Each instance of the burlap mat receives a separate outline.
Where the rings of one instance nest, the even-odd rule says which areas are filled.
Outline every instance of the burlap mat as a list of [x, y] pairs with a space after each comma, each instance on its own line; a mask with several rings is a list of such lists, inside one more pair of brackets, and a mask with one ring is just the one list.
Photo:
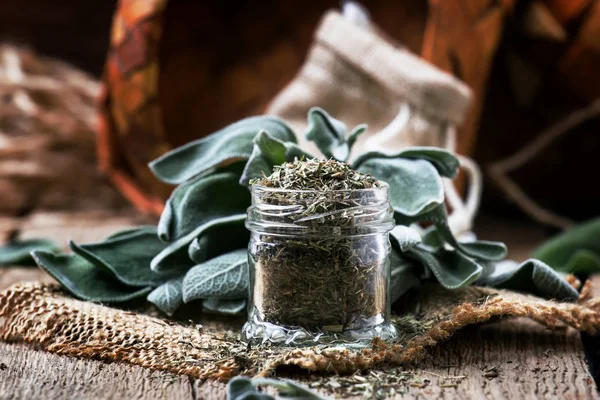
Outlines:
[[52, 353], [111, 362], [126, 362], [148, 368], [187, 375], [202, 379], [214, 379], [225, 381], [239, 374], [255, 376], [271, 375], [277, 368], [288, 366], [314, 371], [345, 374], [367, 369], [412, 363], [421, 359], [426, 353], [426, 349], [450, 337], [453, 333], [467, 325], [481, 323], [501, 317], [528, 317], [549, 328], [569, 326], [594, 334], [600, 327], [600, 299], [591, 297], [591, 287], [589, 283], [584, 286], [578, 303], [559, 303], [506, 291], [477, 287], [471, 287], [455, 291], [448, 291], [438, 286], [425, 286], [413, 294], [395, 319], [400, 335], [399, 343], [391, 346], [375, 340], [371, 349], [351, 350], [340, 347], [320, 347], [296, 349], [284, 348], [249, 348], [238, 340], [238, 331], [225, 328], [216, 330], [201, 329], [133, 312], [120, 310], [71, 298], [55, 286], [45, 286], [38, 283], [26, 283], [15, 285], [0, 293], [0, 335], [3, 340], [11, 342], [27, 342]]

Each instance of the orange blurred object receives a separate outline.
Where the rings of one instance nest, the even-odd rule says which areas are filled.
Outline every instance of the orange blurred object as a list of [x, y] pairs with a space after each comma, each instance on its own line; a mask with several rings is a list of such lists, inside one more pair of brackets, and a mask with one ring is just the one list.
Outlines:
[[[98, 148], [102, 168], [124, 195], [142, 211], [158, 214], [172, 189], [154, 179], [146, 164], [170, 149], [211, 133], [238, 119], [263, 112], [271, 100], [295, 75], [302, 63], [318, 22], [327, 9], [337, 7], [338, 1], [311, 1], [302, 3], [267, 1], [250, 5], [215, 1], [198, 2], [191, 0], [121, 0], [114, 17], [111, 42], [105, 66]], [[390, 41], [402, 44], [440, 68], [450, 72], [468, 84], [476, 96], [466, 122], [458, 129], [457, 152], [471, 156], [475, 149], [490, 76], [498, 48], [508, 23], [524, 24], [529, 33], [562, 37], [568, 44], [557, 54], [549, 53], [561, 77], [573, 93], [587, 101], [600, 96], [600, 82], [593, 77], [600, 66], [600, 6], [596, 0], [435, 0], [410, 2], [378, 1], [362, 1], [374, 22]]]

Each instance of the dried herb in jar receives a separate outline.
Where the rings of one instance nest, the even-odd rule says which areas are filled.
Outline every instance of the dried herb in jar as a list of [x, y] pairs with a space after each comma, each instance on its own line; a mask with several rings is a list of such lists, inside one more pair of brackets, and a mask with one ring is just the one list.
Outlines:
[[[269, 209], [271, 214], [279, 212], [270, 231], [260, 234], [260, 239], [252, 241], [250, 250], [251, 264], [254, 269], [253, 305], [263, 321], [286, 327], [299, 327], [311, 331], [336, 333], [354, 329], [363, 329], [383, 323], [389, 314], [387, 292], [389, 242], [386, 229], [373, 235], [372, 226], [393, 225], [387, 195], [387, 185], [370, 176], [354, 171], [346, 164], [337, 160], [314, 160], [289, 162], [275, 168], [273, 174], [254, 180], [252, 184], [261, 188], [259, 202]], [[289, 234], [288, 226], [298, 228], [293, 235]], [[283, 227], [277, 232], [277, 222]]]

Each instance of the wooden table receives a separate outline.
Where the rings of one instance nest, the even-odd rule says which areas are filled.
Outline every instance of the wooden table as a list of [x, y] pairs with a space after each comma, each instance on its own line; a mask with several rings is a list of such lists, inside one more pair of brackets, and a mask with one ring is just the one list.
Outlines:
[[[580, 333], [573, 330], [551, 332], [527, 320], [512, 319], [482, 326], [467, 328], [431, 351], [430, 356], [415, 369], [410, 371], [412, 384], [403, 388], [406, 393], [395, 397], [404, 399], [431, 398], [463, 398], [528, 399], [537, 398], [560, 399], [600, 399], [586, 364]], [[36, 350], [26, 345], [0, 343], [0, 399], [208, 399], [225, 397], [224, 384], [213, 382], [200, 382], [190, 378], [119, 363], [108, 364], [96, 361], [70, 358]], [[121, 227], [144, 222], [137, 217], [123, 216], [108, 216], [100, 214], [92, 217], [77, 215], [39, 215], [31, 217], [30, 221], [18, 222], [24, 237], [51, 236], [63, 242], [69, 237], [81, 240], [96, 240]], [[529, 226], [519, 226], [503, 224], [501, 230], [496, 222], [487, 220], [480, 231], [485, 239], [503, 239], [508, 243], [512, 258], [522, 259], [533, 245], [544, 237], [538, 229]], [[36, 269], [13, 268], [0, 270], [0, 290], [21, 280], [51, 280], [41, 271]], [[377, 378], [373, 375], [365, 374], [365, 393], [377, 388]], [[9, 227], [7, 220], [0, 220], [0, 227]]]

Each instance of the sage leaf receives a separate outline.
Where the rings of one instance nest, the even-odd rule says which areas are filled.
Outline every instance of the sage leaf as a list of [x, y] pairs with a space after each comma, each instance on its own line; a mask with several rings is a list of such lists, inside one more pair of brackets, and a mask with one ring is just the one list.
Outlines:
[[151, 291], [151, 287], [137, 288], [125, 285], [99, 267], [89, 262], [85, 259], [75, 254], [58, 254], [34, 249], [31, 254], [38, 266], [55, 278], [60, 284], [74, 296], [84, 300], [96, 302], [123, 302], [145, 296]]
[[166, 279], [150, 269], [151, 260], [166, 246], [156, 237], [156, 230], [140, 231], [96, 243], [78, 244], [72, 241], [69, 242], [71, 250], [88, 261], [108, 271], [123, 283], [132, 286], [156, 286]]
[[600, 254], [600, 218], [597, 218], [576, 226], [558, 235], [546, 242], [533, 252], [532, 258], [539, 259], [556, 270], [584, 275], [600, 272], [600, 264], [598, 261]]
[[330, 116], [327, 112], [322, 109], [317, 107], [312, 107], [308, 113], [308, 126], [305, 135], [306, 139], [314, 142], [317, 147], [326, 158], [333, 158], [339, 161], [345, 161], [349, 158], [350, 150], [346, 138], [347, 128], [344, 123]]
[[366, 132], [367, 128], [368, 128], [366, 124], [363, 124], [356, 126], [350, 133], [347, 140], [348, 144], [349, 150], [353, 150], [352, 149], [357, 140], [359, 136]]
[[185, 303], [198, 299], [209, 299], [207, 298], [229, 300], [238, 299], [247, 297], [248, 291], [248, 282], [249, 278], [248, 274], [247, 253], [247, 249], [240, 249], [211, 259], [190, 269], [186, 274], [183, 281], [183, 298]]
[[287, 161], [292, 161], [297, 158], [300, 159], [306, 159], [313, 158], [311, 155], [303, 151], [298, 145], [293, 142], [284, 142], [274, 137], [265, 131], [261, 131], [254, 139], [254, 147], [251, 155], [242, 173], [240, 180], [240, 185], [248, 186], [251, 179], [262, 177], [262, 174], [269, 175], [273, 172], [273, 166], [282, 164]]
[[51, 241], [44, 239], [30, 239], [28, 240], [21, 240], [9, 242], [5, 245], [0, 247], [0, 266], [10, 266], [14, 265], [27, 266], [35, 266], [36, 264], [30, 253], [34, 250], [40, 250], [52, 252], [59, 250], [57, 246]]
[[574, 252], [565, 266], [558, 269], [564, 272], [574, 274], [581, 276], [588, 276], [600, 272], [600, 256], [596, 253], [592, 251], [584, 249], [581, 249]]
[[254, 378], [252, 382], [256, 385], [269, 385], [275, 387], [278, 391], [278, 393], [281, 398], [298, 400], [326, 400], [328, 399], [312, 391], [308, 388], [293, 381], [286, 379], [279, 379], [279, 380], [267, 378]]
[[431, 225], [425, 229], [421, 235], [422, 242], [429, 247], [437, 250], [443, 246], [443, 241], [435, 225]]
[[432, 253], [426, 248], [422, 246], [416, 246], [404, 254], [409, 257], [421, 263], [432, 271], [439, 283], [447, 289], [456, 289], [470, 284], [479, 278], [483, 270], [482, 266], [469, 258], [456, 251], [451, 251], [443, 250], [436, 253]]
[[409, 227], [402, 225], [396, 225], [394, 229], [390, 232], [391, 244], [403, 252], [407, 251], [415, 246], [421, 242], [421, 237], [419, 233], [415, 230]]
[[[466, 255], [480, 260], [491, 261], [498, 261], [504, 259], [507, 253], [507, 249], [503, 242], [483, 241], [478, 240], [467, 242], [459, 242], [452, 232], [448, 224], [447, 214], [445, 206], [443, 204], [418, 217], [420, 220], [433, 222], [435, 225], [435, 231], [428, 232], [427, 240], [434, 243], [443, 240], [458, 251]], [[439, 235], [440, 239], [434, 239], [435, 234]]]
[[155, 305], [167, 315], [172, 316], [183, 303], [182, 286], [183, 276], [174, 278], [164, 283], [156, 288], [147, 295], [147, 300]]
[[312, 391], [306, 387], [290, 380], [284, 379], [279, 380], [267, 378], [256, 378], [252, 379], [244, 376], [239, 376], [232, 379], [229, 383], [227, 389], [227, 400], [275, 400], [275, 397], [259, 391], [258, 386], [273, 386], [278, 392], [279, 398], [294, 400], [326, 400], [330, 399]]
[[257, 133], [262, 130], [268, 131], [272, 136], [287, 142], [296, 142], [295, 134], [283, 121], [276, 117], [270, 116], [258, 116], [244, 119], [228, 126], [208, 136], [188, 143], [167, 153], [150, 163], [149, 167], [157, 178], [164, 182], [171, 184], [180, 184], [204, 173], [214, 167], [237, 160], [246, 160], [250, 157], [253, 147], [253, 140]]
[[396, 212], [409, 217], [416, 216], [444, 204], [444, 191], [442, 181], [437, 171], [429, 162], [422, 160], [412, 160], [399, 158], [393, 159], [373, 158], [363, 162], [357, 169], [360, 172], [369, 174], [380, 180], [387, 182], [390, 187], [390, 202]]
[[[186, 270], [197, 264], [190, 257], [189, 252], [189, 248], [194, 239], [202, 237], [204, 232], [210, 232], [215, 228], [219, 233], [225, 230], [219, 230], [216, 226], [242, 221], [246, 218], [245, 214], [235, 214], [229, 216], [213, 219], [198, 227], [188, 234], [171, 243], [152, 259], [150, 265], [152, 270], [161, 274], [172, 274]], [[206, 249], [211, 253], [217, 251], [221, 248], [226, 248], [231, 244], [221, 238], [215, 236], [217, 235], [206, 233], [211, 237], [204, 239], [204, 243], [218, 243], [214, 250]], [[232, 236], [232, 243], [237, 243], [242, 235], [239, 230], [236, 230], [236, 236]], [[197, 255], [197, 258], [202, 260], [201, 255]], [[202, 242], [201, 246], [206, 245]], [[245, 245], [248, 245], [246, 239]], [[249, 235], [247, 232], [243, 234]]]
[[142, 225], [142, 226], [127, 228], [113, 233], [106, 237], [105, 240], [115, 239], [131, 235], [136, 235], [140, 233], [147, 232], [151, 232], [156, 235], [157, 230], [156, 226], [148, 225]]
[[245, 226], [246, 214], [238, 214], [227, 218], [217, 219], [210, 222], [198, 236], [191, 243], [188, 248], [188, 254], [190, 259], [198, 264], [222, 254], [246, 247], [250, 238], [250, 233]]
[[420, 280], [417, 273], [418, 269], [416, 263], [411, 260], [404, 257], [393, 248], [390, 254], [390, 289], [391, 303], [394, 303], [409, 290], [420, 285]]
[[246, 309], [247, 305], [246, 299], [229, 300], [217, 299], [206, 299], [202, 302], [204, 311], [221, 314], [228, 315], [233, 315], [238, 314]]
[[275, 400], [275, 397], [268, 394], [263, 393], [259, 391], [250, 378], [243, 376], [234, 377], [227, 385], [227, 400]]
[[393, 159], [397, 158], [412, 159], [421, 159], [430, 162], [436, 169], [440, 175], [450, 178], [454, 178], [458, 173], [460, 166], [460, 162], [456, 156], [451, 152], [437, 147], [415, 146], [403, 150], [397, 153], [389, 154], [381, 152], [368, 152], [361, 155], [353, 162], [352, 167], [357, 169], [365, 162], [371, 159]]
[[542, 297], [556, 299], [562, 301], [575, 301], [578, 297], [578, 292], [557, 272], [541, 261], [534, 259], [529, 259], [520, 264], [509, 260], [491, 265], [492, 271], [479, 281], [478, 284], [491, 286], [509, 289], [521, 292], [530, 293]]
[[245, 212], [250, 203], [250, 192], [238, 183], [239, 176], [232, 172], [219, 172], [201, 177], [180, 186], [173, 192], [158, 223], [158, 234], [161, 240], [169, 242], [185, 236], [200, 226], [211, 220]]

